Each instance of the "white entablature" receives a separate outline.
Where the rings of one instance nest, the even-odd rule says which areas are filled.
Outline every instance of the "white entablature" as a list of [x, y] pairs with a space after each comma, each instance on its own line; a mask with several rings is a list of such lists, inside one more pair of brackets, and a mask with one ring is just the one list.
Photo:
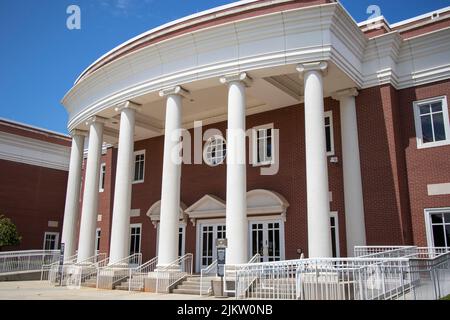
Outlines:
[[[289, 204], [285, 198], [277, 192], [261, 189], [256, 189], [247, 192], [246, 196], [247, 200], [247, 215], [280, 215], [285, 220], [286, 218], [286, 214]], [[206, 194], [196, 202], [185, 210], [194, 226], [197, 219], [225, 218], [226, 213], [226, 202], [217, 196]]]

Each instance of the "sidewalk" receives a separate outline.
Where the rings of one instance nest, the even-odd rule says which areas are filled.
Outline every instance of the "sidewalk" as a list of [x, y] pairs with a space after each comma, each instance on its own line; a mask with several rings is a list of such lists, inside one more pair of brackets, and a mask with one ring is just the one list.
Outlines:
[[160, 294], [140, 292], [131, 292], [119, 290], [100, 290], [92, 288], [70, 289], [63, 287], [56, 287], [45, 281], [9, 281], [7, 282], [0, 282], [0, 300], [19, 300], [23, 299], [38, 300], [208, 300], [212, 299], [217, 300], [213, 297], [202, 297], [198, 295], [174, 294]]

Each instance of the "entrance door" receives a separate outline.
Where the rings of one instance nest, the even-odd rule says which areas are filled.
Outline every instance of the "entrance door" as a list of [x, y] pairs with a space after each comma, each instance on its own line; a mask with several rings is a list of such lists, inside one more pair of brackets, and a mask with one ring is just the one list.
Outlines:
[[261, 255], [261, 260], [265, 262], [272, 261], [279, 261], [282, 259], [281, 224], [279, 221], [263, 221], [259, 222], [252, 222], [250, 225], [250, 249], [251, 257], [258, 253]]
[[200, 229], [200, 267], [201, 269], [205, 268], [210, 265], [213, 261], [217, 259], [216, 244], [216, 239], [226, 239], [226, 228], [225, 224], [201, 224]]

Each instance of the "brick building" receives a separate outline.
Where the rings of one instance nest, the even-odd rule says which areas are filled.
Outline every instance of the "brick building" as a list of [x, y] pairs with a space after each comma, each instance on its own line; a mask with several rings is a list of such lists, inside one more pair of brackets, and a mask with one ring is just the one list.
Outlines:
[[[156, 28], [136, 37], [105, 54], [84, 71], [62, 101], [69, 114], [68, 127], [73, 137], [63, 235], [67, 256], [78, 250], [78, 260], [86, 259], [100, 249], [116, 261], [136, 252], [142, 252], [144, 261], [158, 255], [159, 265], [167, 265], [185, 253], [194, 253], [196, 272], [216, 260], [215, 238], [228, 238], [227, 263], [244, 263], [258, 252], [267, 261], [297, 258], [301, 252], [310, 257], [351, 256], [355, 245], [391, 245], [450, 246], [450, 131], [447, 98], [450, 92], [450, 7], [391, 25], [382, 17], [357, 24], [340, 3], [330, 0], [239, 1], [193, 15]], [[83, 146], [86, 135], [89, 139], [87, 156], [83, 162]]]
[[61, 237], [66, 191], [71, 141], [70, 137], [57, 133], [8, 120], [0, 119], [0, 213], [11, 219], [16, 226], [19, 234], [22, 238], [20, 245], [12, 247], [5, 247], [4, 250], [58, 249]]

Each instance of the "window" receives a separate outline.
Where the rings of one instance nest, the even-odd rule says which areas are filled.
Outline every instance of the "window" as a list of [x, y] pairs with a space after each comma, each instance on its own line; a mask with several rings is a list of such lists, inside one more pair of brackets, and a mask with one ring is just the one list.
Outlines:
[[141, 224], [131, 224], [130, 227], [130, 255], [134, 254], [135, 253], [140, 253], [141, 237]]
[[447, 101], [446, 97], [439, 97], [437, 98], [413, 102], [415, 122], [418, 149], [419, 148], [423, 148], [440, 146], [450, 144], [450, 133], [448, 112]]
[[100, 175], [99, 188], [99, 192], [103, 192], [104, 190], [105, 184], [106, 168], [106, 164], [104, 163], [102, 163], [100, 169]]
[[222, 164], [226, 156], [226, 143], [224, 139], [219, 135], [215, 135], [206, 141], [203, 154], [204, 162], [210, 166], [216, 166]]
[[55, 232], [45, 232], [44, 236], [44, 240], [43, 249], [46, 250], [56, 250], [58, 249], [59, 233]]
[[273, 123], [253, 128], [253, 140], [254, 138], [253, 147], [253, 165], [266, 165], [273, 164], [274, 145], [273, 142]]
[[338, 217], [337, 212], [331, 212], [330, 215], [330, 225], [331, 231], [332, 251], [332, 257], [339, 257], [340, 255], [339, 240]]
[[101, 230], [102, 229], [98, 228], [96, 230], [96, 235], [95, 248], [97, 254], [100, 248], [100, 244]]
[[325, 116], [324, 120], [325, 126], [326, 144], [326, 148], [327, 156], [333, 156], [334, 154], [334, 145], [333, 124], [333, 120], [332, 113], [332, 111], [325, 112]]
[[429, 209], [425, 211], [427, 224], [427, 229], [428, 245], [431, 247], [445, 247], [450, 248], [450, 208], [445, 209]]
[[135, 163], [134, 166], [133, 183], [140, 183], [144, 182], [145, 156], [145, 150], [141, 150], [141, 151], [134, 152]]

